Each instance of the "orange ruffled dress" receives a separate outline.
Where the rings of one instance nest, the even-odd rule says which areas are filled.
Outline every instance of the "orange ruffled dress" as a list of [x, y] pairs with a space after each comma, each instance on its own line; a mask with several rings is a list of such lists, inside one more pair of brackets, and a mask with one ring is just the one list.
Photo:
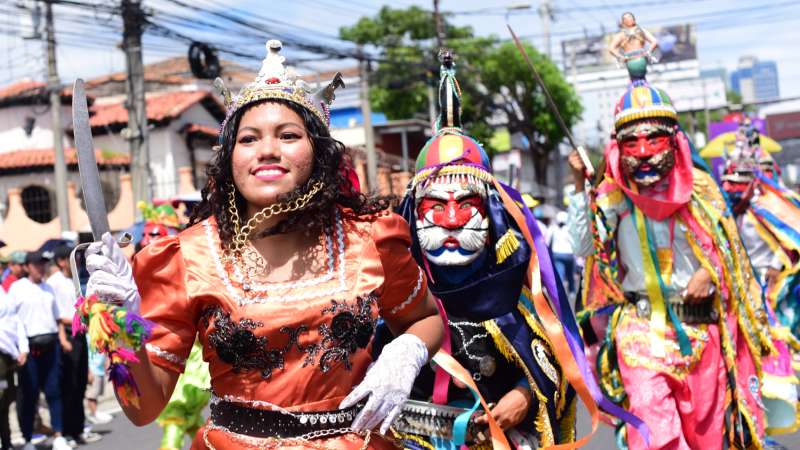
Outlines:
[[[378, 316], [390, 318], [400, 316], [424, 299], [427, 291], [426, 278], [409, 253], [410, 240], [408, 224], [399, 216], [389, 212], [353, 219], [338, 212], [335, 225], [325, 233], [325, 273], [317, 277], [280, 283], [244, 285], [237, 269], [224, 264], [215, 220], [210, 218], [189, 228], [178, 235], [161, 239], [148, 246], [137, 255], [134, 262], [134, 275], [141, 294], [143, 315], [157, 325], [146, 347], [152, 363], [181, 374], [197, 334], [203, 347], [203, 357], [209, 364], [213, 394], [212, 401], [232, 403], [248, 408], [294, 414], [336, 410], [340, 402], [363, 378], [371, 361], [371, 342]], [[195, 438], [192, 449], [288, 448], [375, 449], [395, 448], [392, 442], [373, 432], [365, 446], [365, 436], [350, 432], [313, 440], [252, 437], [214, 424], [210, 418]], [[350, 424], [339, 417], [342, 429]]]

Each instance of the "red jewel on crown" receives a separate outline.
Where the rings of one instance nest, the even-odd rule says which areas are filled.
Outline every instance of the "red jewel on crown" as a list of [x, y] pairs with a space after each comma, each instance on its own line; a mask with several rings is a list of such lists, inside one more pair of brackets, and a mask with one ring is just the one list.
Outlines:
[[276, 77], [272, 77], [264, 81], [268, 84], [278, 84], [280, 83], [280, 79]]

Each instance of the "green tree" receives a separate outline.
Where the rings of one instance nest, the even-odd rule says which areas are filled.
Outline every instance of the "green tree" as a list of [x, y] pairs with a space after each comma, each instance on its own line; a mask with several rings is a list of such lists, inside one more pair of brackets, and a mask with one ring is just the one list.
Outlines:
[[[511, 134], [518, 132], [527, 136], [534, 159], [534, 172], [537, 180], [543, 182], [546, 178], [548, 156], [565, 137], [547, 107], [544, 96], [514, 44], [501, 42], [497, 37], [476, 37], [471, 27], [452, 26], [444, 19], [446, 44], [454, 53], [463, 101], [462, 120], [466, 129], [485, 144], [496, 128], [506, 127]], [[416, 7], [401, 9], [383, 7], [374, 18], [363, 17], [354, 26], [340, 28], [340, 38], [375, 48], [380, 52], [379, 62], [371, 76], [370, 102], [373, 108], [383, 112], [390, 119], [427, 118], [429, 109], [428, 87], [438, 85], [439, 64], [437, 60], [436, 31], [432, 12]], [[542, 76], [568, 127], [578, 120], [582, 109], [577, 96], [552, 62], [538, 52], [531, 45], [526, 45], [527, 51]]]

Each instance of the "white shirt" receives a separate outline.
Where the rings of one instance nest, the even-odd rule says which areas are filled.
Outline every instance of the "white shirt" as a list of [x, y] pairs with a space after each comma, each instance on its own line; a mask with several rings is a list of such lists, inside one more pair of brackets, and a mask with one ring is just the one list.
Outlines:
[[[643, 295], [647, 295], [645, 284], [644, 267], [638, 233], [626, 202], [622, 202], [603, 209], [609, 229], [607, 232], [616, 234], [618, 254], [624, 273], [621, 289], [625, 292], [637, 292]], [[672, 239], [673, 268], [670, 283], [667, 287], [673, 294], [679, 294], [685, 289], [694, 273], [701, 267], [686, 238], [688, 228], [674, 220], [672, 232], [670, 228], [671, 220], [651, 221], [656, 248], [668, 248]], [[569, 196], [568, 221], [573, 248], [576, 256], [587, 257], [594, 252], [591, 229], [589, 225], [589, 211], [588, 200], [585, 192], [578, 192]], [[606, 234], [601, 229], [601, 235]]]
[[75, 306], [77, 299], [74, 285], [71, 279], [67, 278], [61, 271], [57, 271], [47, 279], [47, 282], [52, 288], [55, 293], [61, 319], [67, 319], [71, 320], [76, 311]]
[[27, 278], [22, 278], [13, 284], [8, 294], [15, 306], [17, 314], [24, 326], [28, 337], [59, 332], [57, 321], [60, 315], [54, 291], [46, 282], [35, 284]]
[[13, 303], [4, 290], [0, 289], [0, 351], [7, 354], [15, 359], [22, 353], [29, 353], [29, 345], [24, 326], [18, 317]]
[[765, 273], [767, 269], [772, 268], [780, 270], [782, 266], [779, 256], [771, 249], [768, 243], [761, 238], [757, 231], [754, 219], [749, 211], [736, 217], [736, 221], [739, 229], [742, 242], [750, 258], [752, 266], [761, 274]]
[[565, 254], [571, 254], [573, 253], [570, 233], [566, 225], [562, 226], [556, 225], [551, 227], [550, 240], [550, 245], [552, 253]]

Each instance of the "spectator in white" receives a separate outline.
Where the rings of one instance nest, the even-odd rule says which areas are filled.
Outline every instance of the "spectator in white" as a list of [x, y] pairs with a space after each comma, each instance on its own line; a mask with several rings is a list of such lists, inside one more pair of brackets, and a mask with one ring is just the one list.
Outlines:
[[18, 317], [13, 304], [9, 300], [4, 290], [0, 289], [0, 450], [12, 450], [9, 422], [9, 408], [15, 396], [14, 373], [17, 365], [21, 366], [25, 364], [29, 350], [28, 341], [23, 324]]
[[57, 270], [46, 280], [55, 293], [59, 312], [59, 320], [64, 326], [66, 337], [70, 344], [72, 350], [62, 352], [61, 363], [61, 385], [63, 412], [63, 433], [70, 444], [74, 442], [79, 444], [100, 441], [101, 435], [90, 431], [83, 433], [86, 420], [83, 403], [87, 387], [88, 377], [88, 354], [86, 337], [83, 333], [73, 336], [71, 327], [77, 299], [75, 288], [71, 278], [72, 274], [69, 262], [69, 257], [73, 247], [65, 244], [56, 248], [53, 253], [54, 262]]
[[67, 340], [63, 323], [58, 320], [61, 316], [54, 291], [44, 280], [47, 260], [41, 252], [30, 252], [26, 255], [25, 268], [29, 277], [17, 280], [9, 291], [9, 296], [24, 327], [29, 341], [30, 353], [21, 371], [20, 384], [22, 391], [22, 413], [19, 419], [21, 430], [26, 443], [22, 450], [35, 450], [36, 448], [31, 441], [36, 407], [40, 391], [44, 391], [50, 415], [51, 426], [55, 435], [52, 445], [53, 450], [70, 450], [71, 448], [62, 434], [63, 426], [62, 394], [59, 380], [62, 346], [67, 353], [72, 350], [71, 343]]
[[574, 294], [576, 290], [575, 273], [575, 257], [571, 245], [570, 235], [566, 226], [568, 213], [564, 211], [559, 211], [556, 215], [556, 221], [550, 228], [549, 239], [548, 243], [553, 255], [554, 264], [563, 282], [565, 282], [569, 294]]
[[19, 279], [25, 276], [24, 266], [26, 253], [22, 251], [14, 251], [9, 256], [9, 261], [7, 269], [8, 273], [4, 273], [2, 284], [3, 289], [8, 292], [12, 284]]

